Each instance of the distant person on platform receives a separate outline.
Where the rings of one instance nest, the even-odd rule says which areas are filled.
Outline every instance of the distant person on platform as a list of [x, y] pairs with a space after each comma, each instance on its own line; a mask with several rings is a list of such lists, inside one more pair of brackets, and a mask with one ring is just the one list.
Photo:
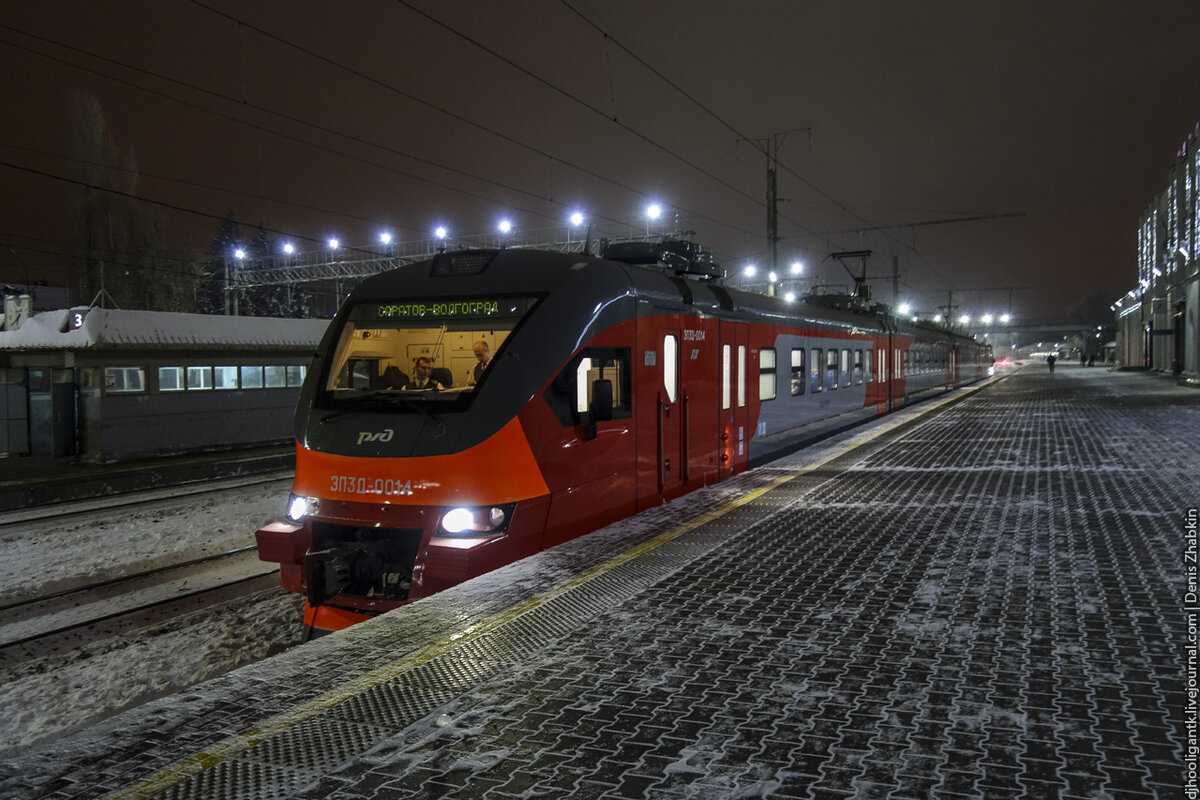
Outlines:
[[431, 376], [432, 370], [432, 364], [430, 359], [426, 357], [418, 357], [415, 362], [414, 378], [405, 386], [405, 390], [441, 390], [445, 388]]
[[1055, 368], [1056, 355], [1052, 353], [1046, 356], [1046, 361], [1048, 365], [1050, 373], [1053, 373]]
[[490, 363], [491, 358], [489, 344], [483, 340], [479, 340], [474, 343], [473, 348], [474, 355], [478, 363], [474, 366], [472, 374], [468, 381], [468, 385], [472, 386], [476, 385], [487, 368]]

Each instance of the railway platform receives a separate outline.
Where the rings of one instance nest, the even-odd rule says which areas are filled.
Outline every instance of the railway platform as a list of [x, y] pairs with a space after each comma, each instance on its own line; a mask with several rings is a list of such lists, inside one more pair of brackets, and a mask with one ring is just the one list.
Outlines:
[[1200, 504], [1200, 393], [1145, 375], [1063, 366], [1053, 373], [1033, 364], [984, 386], [927, 403], [378, 618], [0, 762], [0, 794], [6, 797], [311, 798], [851, 798], [1143, 798], [1187, 796], [1186, 750], [1195, 744], [1196, 616], [1187, 592], [1196, 592], [1197, 508]]

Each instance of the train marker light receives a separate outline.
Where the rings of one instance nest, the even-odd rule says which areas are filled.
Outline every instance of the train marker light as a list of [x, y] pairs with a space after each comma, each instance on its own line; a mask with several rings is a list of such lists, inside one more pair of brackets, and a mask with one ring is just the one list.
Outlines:
[[312, 516], [316, 514], [319, 509], [319, 499], [314, 497], [291, 495], [288, 504], [286, 516], [294, 522], [300, 522], [307, 516]]

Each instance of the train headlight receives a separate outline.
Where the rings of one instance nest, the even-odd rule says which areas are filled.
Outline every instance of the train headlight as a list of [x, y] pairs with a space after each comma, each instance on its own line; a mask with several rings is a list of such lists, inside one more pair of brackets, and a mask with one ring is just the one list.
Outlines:
[[439, 534], [449, 536], [465, 536], [494, 535], [502, 533], [507, 529], [512, 516], [513, 504], [503, 506], [458, 507], [447, 510], [443, 515], [439, 524]]
[[286, 517], [294, 522], [300, 522], [307, 516], [312, 516], [316, 514], [319, 509], [319, 498], [296, 495], [291, 495], [287, 506]]

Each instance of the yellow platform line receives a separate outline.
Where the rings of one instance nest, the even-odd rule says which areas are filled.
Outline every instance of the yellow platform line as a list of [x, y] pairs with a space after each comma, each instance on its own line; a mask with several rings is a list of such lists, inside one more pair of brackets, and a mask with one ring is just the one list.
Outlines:
[[[779, 478], [695, 519], [664, 533], [579, 574], [543, 593], [520, 602], [478, 623], [464, 628], [382, 667], [364, 674], [241, 733], [236, 734], [149, 777], [107, 795], [108, 800], [140, 800], [151, 797], [254, 746], [363, 693], [390, 681], [465, 644], [489, 635], [515, 619], [611, 571], [720, 517], [805, 474], [810, 473], [910, 421], [905, 419], [877, 426], [865, 434], [856, 436], [816, 461]], [[964, 396], [961, 392], [920, 407], [920, 417]], [[985, 383], [966, 390], [970, 394], [983, 387]]]

